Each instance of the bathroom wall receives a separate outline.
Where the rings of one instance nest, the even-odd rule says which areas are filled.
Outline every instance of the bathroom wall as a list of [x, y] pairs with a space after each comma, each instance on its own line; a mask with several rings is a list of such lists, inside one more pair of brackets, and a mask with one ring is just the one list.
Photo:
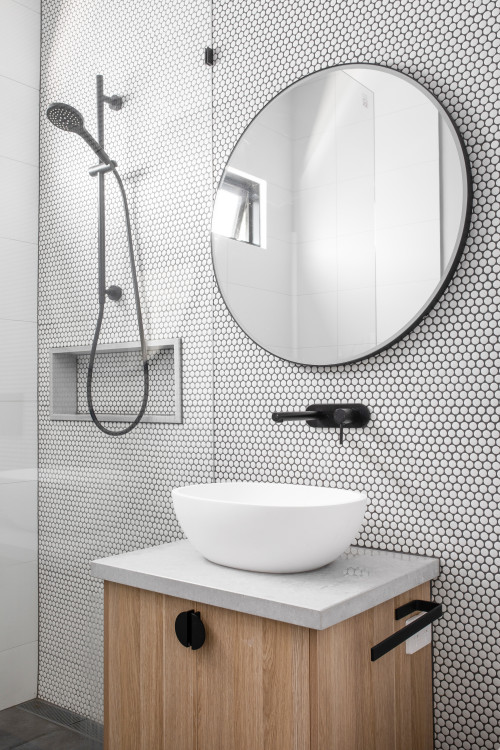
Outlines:
[[[354, 365], [327, 368], [298, 366], [284, 362], [258, 348], [237, 326], [217, 294], [215, 306], [215, 455], [217, 480], [248, 480], [320, 484], [367, 490], [369, 510], [358, 542], [368, 546], [440, 557], [443, 571], [432, 592], [447, 610], [434, 629], [435, 736], [437, 750], [493, 750], [499, 744], [498, 640], [498, 487], [499, 453], [497, 415], [499, 272], [498, 40], [500, 10], [496, 2], [337, 1], [270, 3], [263, 0], [213, 0], [213, 29], [216, 60], [213, 73], [215, 186], [230, 152], [252, 118], [279, 91], [305, 74], [339, 63], [370, 62], [389, 66], [411, 75], [433, 92], [456, 120], [468, 147], [474, 179], [474, 203], [471, 232], [460, 267], [441, 301], [416, 330], [387, 352]], [[274, 409], [298, 410], [313, 402], [343, 400], [365, 402], [372, 410], [373, 421], [363, 433], [349, 434], [341, 448], [335, 433], [312, 430], [301, 424], [274, 425], [269, 416]]]
[[[435, 627], [436, 748], [493, 749], [499, 738], [494, 724], [498, 602], [496, 590], [498, 431], [495, 423], [497, 362], [495, 356], [498, 314], [498, 244], [497, 67], [498, 10], [495, 2], [327, 2], [214, 0], [212, 12], [216, 63], [213, 69], [213, 112], [210, 97], [211, 71], [202, 65], [203, 48], [211, 40], [209, 2], [149, 2], [146, 9], [131, 1], [43, 0], [42, 111], [52, 99], [67, 100], [82, 111], [91, 130], [95, 130], [94, 75], [104, 73], [107, 92], [126, 95], [124, 111], [106, 113], [106, 145], [122, 169], [131, 201], [148, 337], [183, 336], [184, 425], [143, 425], [126, 438], [105, 438], [92, 424], [49, 422], [48, 347], [89, 344], [96, 316], [96, 185], [86, 174], [94, 159], [78, 137], [56, 131], [42, 116], [40, 320], [40, 645], [40, 696], [98, 719], [101, 715], [102, 590], [88, 575], [88, 562], [95, 557], [178, 538], [179, 531], [169, 503], [171, 486], [211, 480], [213, 455], [217, 479], [298, 482], [364, 488], [371, 502], [359, 544], [441, 557], [442, 573], [433, 593], [446, 607], [446, 615]], [[448, 291], [427, 319], [403, 341], [383, 354], [356, 365], [331, 368], [294, 366], [263, 352], [238, 328], [214, 289], [209, 242], [211, 192], [239, 135], [261, 107], [286, 85], [324, 66], [349, 62], [378, 62], [406, 72], [434, 91], [458, 123], [470, 153], [475, 183], [473, 225], [463, 260]], [[335, 433], [319, 434], [301, 425], [273, 425], [269, 414], [276, 408], [301, 408], [316, 400], [358, 399], [372, 408], [373, 422], [362, 434], [350, 434], [340, 449]], [[119, 202], [109, 186], [110, 283], [125, 283], [127, 296], [119, 307], [108, 303], [102, 341], [109, 342], [136, 338]], [[215, 454], [212, 439], [212, 394], [215, 398]], [[212, 113], [215, 174], [211, 174]]]
[[[181, 536], [169, 499], [172, 486], [211, 480], [213, 453], [212, 394], [212, 279], [209, 238], [211, 209], [211, 70], [204, 65], [204, 47], [210, 44], [210, 7], [207, 0], [150, 0], [145, 4], [132, 0], [42, 0], [42, 26], [40, 266], [40, 409], [40, 659], [39, 696], [97, 720], [102, 719], [102, 584], [89, 575], [89, 562], [95, 558], [177, 539]], [[82, 112], [90, 132], [96, 133], [95, 75], [104, 74], [105, 93], [124, 96], [122, 111], [105, 110], [106, 151], [117, 161], [129, 200], [147, 339], [181, 337], [183, 362], [183, 424], [144, 424], [124, 437], [105, 436], [90, 422], [54, 422], [49, 420], [49, 348], [91, 344], [97, 313], [97, 183], [87, 172], [97, 158], [78, 136], [57, 130], [44, 115], [50, 101], [66, 101]], [[107, 281], [124, 287], [123, 301], [107, 304], [100, 343], [126, 342], [138, 339], [122, 205], [112, 178], [106, 178], [108, 267]], [[142, 396], [140, 361], [136, 356], [136, 378], [129, 358], [126, 363], [126, 377], [121, 377], [122, 357], [96, 372], [95, 391], [102, 405], [112, 389], [129, 411], [139, 408]], [[172, 391], [167, 372], [163, 383], [152, 382], [152, 395]]]
[[0, 390], [0, 710], [36, 696], [37, 678], [37, 492], [36, 471], [37, 461], [37, 364], [36, 360], [37, 340], [38, 142], [39, 63], [40, 47], [40, 9], [38, 0], [4, 0], [0, 5], [0, 347], [1, 351]]

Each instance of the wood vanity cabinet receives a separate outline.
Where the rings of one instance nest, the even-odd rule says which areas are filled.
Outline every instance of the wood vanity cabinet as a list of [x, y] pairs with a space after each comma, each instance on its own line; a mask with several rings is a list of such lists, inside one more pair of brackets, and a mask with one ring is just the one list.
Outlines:
[[[430, 599], [428, 583], [327, 629], [315, 630], [160, 594], [105, 581], [105, 750], [433, 750], [431, 646], [407, 656], [404, 643], [372, 663], [369, 649], [405, 624], [394, 620], [395, 608], [413, 599]], [[206, 630], [206, 643], [197, 651], [182, 646], [175, 635], [174, 624], [178, 613], [192, 609], [199, 611]]]

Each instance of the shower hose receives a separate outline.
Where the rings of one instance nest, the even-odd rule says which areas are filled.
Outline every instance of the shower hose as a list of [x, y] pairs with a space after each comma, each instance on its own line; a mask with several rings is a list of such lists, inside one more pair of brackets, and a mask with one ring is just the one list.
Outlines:
[[136, 427], [144, 415], [147, 405], [149, 393], [149, 375], [147, 345], [145, 340], [136, 269], [128, 204], [124, 187], [116, 168], [112, 170], [118, 184], [122, 197], [126, 222], [129, 255], [140, 340], [143, 369], [144, 387], [142, 404], [139, 412], [131, 424], [121, 430], [110, 430], [99, 421], [94, 409], [92, 397], [92, 388], [93, 370], [98, 342], [104, 314], [104, 308], [106, 299], [105, 286], [105, 281], [101, 264], [99, 266], [99, 311], [89, 361], [87, 376], [87, 401], [90, 414], [93, 422], [103, 433], [113, 436], [125, 435]]

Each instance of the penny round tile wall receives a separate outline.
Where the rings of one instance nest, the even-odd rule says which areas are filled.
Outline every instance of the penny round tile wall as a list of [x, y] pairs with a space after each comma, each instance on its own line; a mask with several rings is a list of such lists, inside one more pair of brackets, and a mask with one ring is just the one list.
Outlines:
[[[215, 311], [215, 445], [216, 479], [305, 483], [364, 489], [370, 504], [358, 544], [386, 549], [438, 556], [443, 569], [432, 593], [445, 606], [445, 615], [434, 627], [434, 665], [436, 749], [494, 750], [499, 742], [498, 642], [499, 456], [498, 438], [499, 202], [499, 10], [498, 2], [354, 0], [272, 3], [262, 0], [213, 0], [213, 29], [216, 60], [213, 73], [215, 187], [231, 150], [248, 123], [273, 96], [302, 76], [328, 66], [353, 62], [380, 63], [410, 75], [433, 92], [455, 120], [465, 140], [472, 164], [475, 196], [471, 230], [465, 253], [452, 283], [433, 311], [410, 335], [384, 353], [357, 364], [334, 367], [306, 367], [287, 363], [261, 350], [237, 327], [216, 290]], [[365, 403], [372, 411], [372, 423], [361, 432], [348, 432], [342, 448], [335, 433], [315, 430], [301, 423], [273, 424], [271, 411], [301, 409], [312, 403], [344, 400]]]
[[[86, 0], [43, 0], [41, 109], [40, 294], [40, 652], [39, 697], [99, 720], [102, 716], [102, 585], [89, 574], [89, 561], [98, 557], [173, 540], [182, 536], [171, 506], [170, 493], [173, 486], [211, 480], [213, 467], [212, 342], [212, 278], [209, 237], [211, 208], [211, 71], [204, 64], [203, 50], [210, 42], [210, 6], [207, 0], [176, 1]], [[87, 174], [97, 158], [78, 136], [55, 129], [43, 114], [51, 101], [65, 101], [80, 110], [91, 133], [96, 134], [95, 74], [103, 74], [105, 93], [124, 96], [122, 111], [105, 110], [105, 146], [118, 165], [129, 200], [146, 334], [149, 340], [182, 337], [184, 424], [144, 424], [122, 438], [102, 435], [92, 423], [49, 421], [49, 347], [90, 346], [97, 315], [97, 182]], [[123, 209], [114, 179], [106, 178], [107, 283], [123, 286], [124, 296], [120, 303], [107, 302], [101, 344], [138, 340]], [[138, 354], [102, 356], [96, 370], [94, 391], [97, 408], [134, 412], [142, 400], [142, 369]], [[150, 412], [168, 412], [173, 400], [171, 353], [152, 363]], [[79, 366], [79, 406], [85, 409], [85, 360]]]

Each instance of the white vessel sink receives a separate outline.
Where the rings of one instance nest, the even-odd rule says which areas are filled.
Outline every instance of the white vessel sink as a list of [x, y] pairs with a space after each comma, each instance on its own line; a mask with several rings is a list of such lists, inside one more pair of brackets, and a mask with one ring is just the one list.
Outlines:
[[233, 482], [203, 484], [173, 489], [173, 504], [180, 524], [193, 547], [210, 561], [233, 568], [272, 573], [290, 573], [310, 570], [326, 565], [341, 555], [354, 539], [363, 521], [367, 499], [364, 493], [348, 490], [285, 484]]

